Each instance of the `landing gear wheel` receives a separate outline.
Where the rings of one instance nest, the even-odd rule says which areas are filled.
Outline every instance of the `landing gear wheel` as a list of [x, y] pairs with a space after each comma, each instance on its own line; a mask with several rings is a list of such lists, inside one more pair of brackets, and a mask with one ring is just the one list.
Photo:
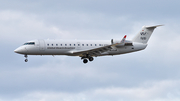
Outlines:
[[90, 56], [89, 61], [93, 61], [94, 59], [95, 58], [91, 57]]
[[28, 62], [28, 59], [25, 59], [25, 62]]
[[88, 61], [89, 60], [85, 59], [84, 58], [83, 63], [87, 63]]
[[25, 61], [26, 62], [28, 62], [27, 56], [28, 57], [26, 53], [24, 56], [26, 58]]

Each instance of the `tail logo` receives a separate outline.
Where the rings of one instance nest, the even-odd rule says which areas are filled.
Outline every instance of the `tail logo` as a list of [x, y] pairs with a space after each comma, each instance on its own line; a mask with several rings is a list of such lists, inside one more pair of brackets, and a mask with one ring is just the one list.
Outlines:
[[141, 37], [141, 40], [146, 40], [146, 37]]
[[140, 35], [143, 36], [139, 38], [142, 40], [146, 40], [147, 38], [144, 36], [149, 33], [145, 32], [140, 32]]
[[146, 32], [140, 32], [141, 35], [145, 35], [149, 33]]

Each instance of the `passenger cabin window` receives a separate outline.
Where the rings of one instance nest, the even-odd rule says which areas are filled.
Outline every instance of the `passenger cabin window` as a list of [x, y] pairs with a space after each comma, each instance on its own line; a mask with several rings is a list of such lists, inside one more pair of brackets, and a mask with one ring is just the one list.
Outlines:
[[72, 45], [70, 44], [69, 44], [70, 46]]
[[24, 43], [23, 45], [35, 45], [35, 42], [26, 42], [28, 43]]
[[95, 45], [96, 47], [96, 44]]
[[67, 44], [64, 45], [67, 46]]
[[61, 45], [62, 47], [62, 44]]
[[75, 47], [75, 44], [74, 45]]
[[53, 47], [53, 44], [52, 45]]
[[46, 45], [49, 46], [49, 44]]
[[92, 44], [91, 45], [92, 47]]
[[101, 44], [98, 45], [101, 46]]
[[80, 44], [77, 45], [80, 46]]
[[58, 46], [58, 44], [55, 45]]
[[84, 44], [81, 45], [84, 46]]
[[88, 44], [87, 45], [88, 47]]

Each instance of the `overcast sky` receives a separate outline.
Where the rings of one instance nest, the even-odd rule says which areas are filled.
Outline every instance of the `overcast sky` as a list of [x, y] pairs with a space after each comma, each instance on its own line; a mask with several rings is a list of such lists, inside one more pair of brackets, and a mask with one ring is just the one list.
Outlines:
[[[0, 57], [0, 101], [180, 101], [180, 31], [180, 15], [179, 11], [180, 7], [180, 0], [153, 0], [149, 1], [141, 0], [68, 0], [6, 0], [0, 0]], [[127, 35], [127, 39], [132, 39], [141, 29], [145, 25], [157, 25], [162, 23], [166, 26], [158, 27], [154, 32], [148, 43], [148, 47], [142, 51], [122, 55], [98, 57], [92, 62], [85, 64], [84, 65], [80, 57], [58, 56], [29, 56], [28, 59], [29, 59], [28, 63], [24, 63], [24, 56], [14, 53], [15, 49], [27, 41], [35, 39], [71, 39], [104, 40], [111, 40], [112, 38], [121, 39], [125, 35]]]

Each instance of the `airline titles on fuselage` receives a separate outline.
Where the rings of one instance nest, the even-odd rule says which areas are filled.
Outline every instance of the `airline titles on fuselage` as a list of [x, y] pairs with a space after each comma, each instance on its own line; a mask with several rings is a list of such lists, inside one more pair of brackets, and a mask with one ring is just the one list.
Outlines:
[[47, 47], [47, 49], [75, 49], [75, 47]]

